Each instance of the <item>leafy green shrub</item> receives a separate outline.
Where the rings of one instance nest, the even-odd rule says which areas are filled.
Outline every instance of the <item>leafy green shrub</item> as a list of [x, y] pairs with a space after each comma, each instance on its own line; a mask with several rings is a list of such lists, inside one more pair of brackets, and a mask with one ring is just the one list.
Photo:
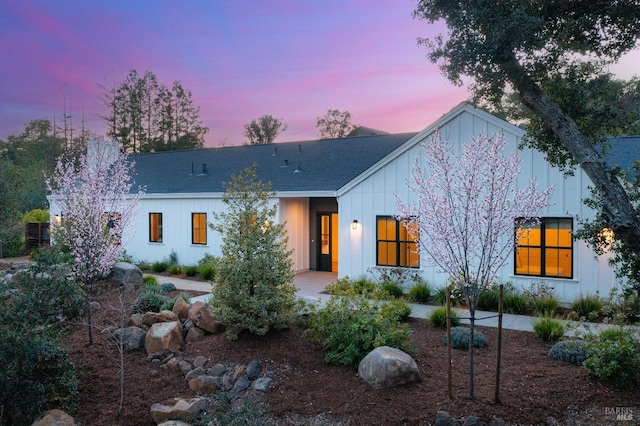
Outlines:
[[0, 404], [0, 424], [13, 425], [31, 425], [37, 416], [46, 410], [54, 408], [73, 410], [78, 392], [78, 383], [74, 366], [68, 353], [57, 340], [38, 335], [33, 332], [18, 331], [0, 326]]
[[215, 270], [213, 266], [209, 265], [203, 265], [198, 267], [198, 274], [204, 279], [209, 281], [214, 280], [215, 276]]
[[[438, 289], [434, 295], [432, 303], [436, 305], [442, 305], [442, 306], [446, 305], [446, 288], [443, 287]], [[458, 289], [451, 288], [450, 298], [451, 302], [451, 306], [460, 306], [463, 297], [461, 293]]]
[[372, 294], [377, 294], [379, 287], [373, 282], [365, 277], [361, 277], [355, 280], [353, 280], [348, 277], [340, 278], [334, 283], [329, 284], [324, 288], [330, 295], [349, 295]]
[[589, 357], [582, 363], [591, 376], [597, 379], [610, 382], [616, 387], [624, 389], [631, 388], [640, 384], [640, 344], [633, 331], [620, 328], [612, 328], [603, 331], [596, 335], [589, 335], [585, 338]]
[[491, 288], [486, 290], [481, 293], [477, 303], [477, 309], [487, 311], [497, 311], [498, 307], [499, 299], [499, 286], [494, 286]]
[[24, 223], [49, 223], [50, 219], [49, 211], [42, 209], [33, 209], [24, 214], [22, 221]]
[[591, 296], [581, 296], [574, 301], [571, 306], [571, 313], [575, 315], [578, 319], [595, 320], [600, 314], [603, 305], [597, 295]]
[[[462, 326], [458, 326], [451, 329], [451, 347], [457, 349], [464, 348], [468, 349], [470, 340], [470, 328]], [[483, 333], [476, 329], [474, 331], [473, 342], [473, 346], [478, 348], [486, 346], [487, 342], [485, 337]], [[444, 345], [447, 345], [448, 341], [448, 337], [446, 333], [445, 333], [442, 339]]]
[[182, 292], [177, 295], [176, 296], [171, 298], [160, 307], [160, 310], [173, 310], [176, 301], [180, 296], [186, 303], [190, 303], [190, 295], [184, 292]]
[[[446, 328], [447, 324], [447, 316], [446, 307], [442, 306], [433, 310], [428, 319], [429, 323], [433, 326], [439, 328]], [[456, 310], [452, 309], [450, 313], [451, 326], [454, 327], [460, 325], [460, 316]]]
[[136, 295], [131, 308], [134, 313], [159, 312], [164, 304], [170, 300], [163, 289], [160, 285], [151, 285], [147, 286], [143, 286]]
[[521, 293], [514, 290], [503, 293], [503, 312], [511, 314], [523, 314], [527, 312], [529, 308], [529, 302], [527, 298]]
[[315, 315], [310, 317], [306, 336], [321, 343], [327, 352], [325, 357], [326, 363], [333, 364], [358, 366], [359, 362], [373, 349], [380, 346], [390, 346], [408, 351], [405, 342], [409, 332], [407, 324], [401, 324], [396, 314], [385, 308], [385, 302], [371, 300], [363, 295], [354, 295], [350, 296], [332, 296], [326, 306]]
[[169, 266], [178, 266], [178, 257], [176, 252], [172, 249], [168, 258], [167, 263], [168, 261]]
[[152, 264], [152, 270], [157, 273], [161, 273], [167, 271], [167, 270], [169, 266], [167, 262], [165, 261], [157, 261]]
[[554, 344], [549, 351], [549, 355], [552, 359], [571, 363], [577, 365], [582, 365], [587, 358], [588, 354], [586, 342], [582, 340], [571, 339], [569, 340], [562, 340]]
[[381, 291], [385, 294], [392, 298], [402, 298], [404, 295], [403, 289], [401, 285], [395, 282], [388, 281], [384, 281], [381, 285]]
[[540, 298], [531, 299], [531, 308], [534, 313], [539, 316], [553, 316], [558, 312], [559, 308], [559, 302], [553, 295], [549, 295], [544, 297]]
[[211, 397], [211, 409], [200, 414], [195, 418], [189, 420], [189, 423], [195, 426], [226, 425], [224, 426], [275, 426], [279, 423], [274, 420], [264, 406], [253, 400], [248, 398], [239, 399], [235, 396], [227, 392], [216, 392]]
[[185, 266], [184, 269], [185, 274], [187, 277], [191, 277], [195, 276], [198, 272], [198, 267], [194, 265], [188, 265], [190, 266]]
[[536, 336], [545, 341], [556, 341], [561, 339], [564, 334], [565, 330], [565, 326], [558, 320], [550, 316], [546, 316], [539, 319], [535, 320], [533, 326], [534, 332]]
[[400, 300], [395, 300], [385, 303], [382, 308], [383, 315], [397, 318], [401, 322], [407, 322], [412, 311], [411, 307], [405, 302]]
[[215, 279], [220, 263], [221, 259], [207, 253], [203, 258], [198, 261], [197, 268], [197, 272], [203, 279], [211, 281]]
[[71, 265], [74, 260], [70, 252], [63, 250], [59, 245], [53, 245], [36, 248], [32, 251], [31, 255], [34, 260], [42, 270], [46, 270], [51, 266], [67, 265], [66, 266]]
[[143, 284], [146, 285], [157, 285], [158, 283], [157, 279], [155, 276], [149, 275], [144, 275], [143, 278]]
[[408, 300], [413, 303], [419, 303], [424, 304], [428, 302], [431, 295], [432, 290], [428, 284], [424, 282], [419, 282], [413, 286], [409, 289], [408, 296]]
[[180, 275], [182, 271], [182, 268], [178, 265], [170, 265], [168, 269], [169, 273], [172, 275]]
[[640, 287], [637, 283], [636, 286], [626, 285], [620, 291], [617, 287], [612, 288], [608, 296], [601, 299], [603, 306], [601, 310], [605, 322], [621, 325], [624, 324], [632, 324], [640, 321]]
[[152, 265], [147, 262], [142, 261], [137, 264], [138, 268], [142, 271], [148, 271], [152, 270]]

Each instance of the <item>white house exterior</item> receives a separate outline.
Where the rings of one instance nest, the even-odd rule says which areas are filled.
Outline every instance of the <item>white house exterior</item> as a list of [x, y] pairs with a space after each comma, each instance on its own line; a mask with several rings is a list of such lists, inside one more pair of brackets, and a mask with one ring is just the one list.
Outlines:
[[[516, 253], [501, 271], [499, 278], [524, 288], [542, 282], [555, 287], [555, 294], [560, 300], [569, 302], [579, 295], [599, 293], [605, 296], [618, 281], [605, 256], [597, 257], [583, 242], [565, 238], [578, 225], [577, 220], [593, 217], [593, 213], [581, 201], [589, 195], [590, 179], [578, 168], [573, 176], [564, 176], [558, 169], [551, 167], [542, 154], [530, 149], [516, 150], [525, 131], [463, 102], [418, 134], [383, 135], [327, 140], [134, 155], [137, 170], [136, 183], [148, 187], [134, 226], [135, 238], [125, 249], [135, 260], [151, 262], [166, 259], [174, 250], [181, 265], [194, 264], [206, 254], [220, 256], [221, 236], [204, 225], [213, 220], [212, 212], [222, 210], [223, 181], [230, 181], [230, 175], [256, 163], [258, 179], [271, 182], [277, 195], [272, 201], [278, 204], [279, 222], [286, 223], [295, 271], [316, 270], [334, 271], [340, 277], [369, 275], [371, 268], [395, 263], [387, 249], [381, 263], [380, 247], [400, 247], [379, 234], [380, 225], [392, 226], [397, 211], [394, 193], [404, 201], [414, 201], [406, 185], [415, 158], [420, 154], [420, 143], [439, 130], [444, 139], [458, 148], [480, 134], [491, 137], [500, 131], [508, 143], [507, 150], [520, 155], [523, 171], [518, 182], [527, 183], [535, 173], [541, 189], [555, 184], [550, 206], [543, 212], [543, 223], [549, 230], [540, 234], [558, 237], [556, 244], [537, 242], [522, 252], [516, 271]], [[398, 267], [408, 266], [436, 287], [445, 285], [447, 277], [429, 264], [426, 258], [411, 258], [410, 265], [398, 255], [395, 260]], [[59, 214], [52, 202], [51, 215]]]

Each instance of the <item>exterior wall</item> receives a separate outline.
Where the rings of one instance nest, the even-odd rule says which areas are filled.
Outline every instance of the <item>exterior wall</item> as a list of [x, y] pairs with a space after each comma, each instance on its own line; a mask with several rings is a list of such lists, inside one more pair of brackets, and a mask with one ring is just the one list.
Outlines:
[[[455, 151], [459, 152], [462, 144], [481, 134], [492, 136], [501, 130], [508, 145], [507, 152], [517, 152], [522, 160], [522, 172], [518, 181], [524, 185], [537, 174], [539, 189], [555, 185], [550, 205], [542, 215], [546, 217], [573, 218], [574, 230], [578, 228], [577, 218], [583, 219], [593, 217], [593, 212], [582, 203], [582, 199], [589, 195], [589, 180], [581, 170], [576, 170], [575, 175], [566, 177], [557, 169], [550, 166], [541, 153], [528, 149], [520, 151], [516, 149], [524, 131], [488, 114], [465, 107], [459, 113], [448, 115], [401, 147], [392, 157], [370, 174], [340, 191], [338, 195], [340, 210], [340, 242], [339, 277], [368, 275], [370, 268], [376, 266], [376, 215], [395, 215], [397, 211], [394, 194], [404, 201], [416, 202], [416, 197], [407, 189], [406, 180], [410, 175], [414, 160], [422, 152], [419, 143], [428, 139], [437, 128], [445, 140], [455, 145]], [[574, 241], [573, 256], [573, 279], [514, 276], [514, 255], [498, 275], [501, 282], [511, 281], [516, 287], [529, 288], [532, 283], [544, 282], [555, 287], [555, 294], [561, 301], [570, 302], [577, 296], [598, 292], [605, 296], [616, 282], [616, 278], [605, 257], [596, 260], [595, 253], [580, 241]], [[420, 262], [421, 276], [430, 283], [439, 287], [446, 284], [447, 276], [428, 264], [427, 259], [422, 255]], [[355, 218], [360, 224], [357, 230], [353, 230], [350, 225]]]
[[294, 272], [309, 270], [310, 256], [309, 217], [309, 198], [281, 198], [279, 208], [279, 221], [286, 224], [287, 233], [289, 241], [287, 246], [293, 250], [292, 256]]

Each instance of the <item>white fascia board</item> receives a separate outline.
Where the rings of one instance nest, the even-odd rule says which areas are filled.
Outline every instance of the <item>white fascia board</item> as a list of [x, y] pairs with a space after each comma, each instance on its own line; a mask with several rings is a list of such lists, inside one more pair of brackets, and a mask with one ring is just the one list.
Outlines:
[[[207, 192], [200, 193], [145, 193], [142, 199], [221, 199], [224, 193], [220, 192], [211, 193]], [[304, 198], [327, 197], [336, 197], [336, 191], [282, 191], [280, 192], [276, 192], [276, 198]]]

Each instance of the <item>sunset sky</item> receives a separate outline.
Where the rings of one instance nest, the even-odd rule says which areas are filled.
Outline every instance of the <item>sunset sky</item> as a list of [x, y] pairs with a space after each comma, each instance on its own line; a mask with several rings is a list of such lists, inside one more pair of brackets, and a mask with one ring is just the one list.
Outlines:
[[[65, 103], [78, 122], [84, 109], [85, 124], [102, 135], [106, 128], [98, 115], [105, 113], [98, 86], [123, 79], [130, 69], [153, 71], [163, 85], [170, 86], [175, 79], [192, 93], [204, 125], [211, 129], [205, 140], [208, 146], [243, 143], [243, 125], [266, 113], [283, 119], [289, 127], [276, 141], [317, 139], [316, 118], [330, 108], [351, 111], [354, 123], [391, 132], [419, 131], [469, 96], [466, 87], [453, 87], [426, 58], [426, 51], [416, 43], [416, 39], [440, 33], [444, 28], [411, 18], [416, 0], [349, 0], [189, 1], [111, 0], [107, 1], [63, 0], [0, 1], [0, 139], [21, 132], [31, 119], [61, 117]], [[622, 78], [630, 78], [640, 67], [640, 55], [635, 51], [612, 70]]]

